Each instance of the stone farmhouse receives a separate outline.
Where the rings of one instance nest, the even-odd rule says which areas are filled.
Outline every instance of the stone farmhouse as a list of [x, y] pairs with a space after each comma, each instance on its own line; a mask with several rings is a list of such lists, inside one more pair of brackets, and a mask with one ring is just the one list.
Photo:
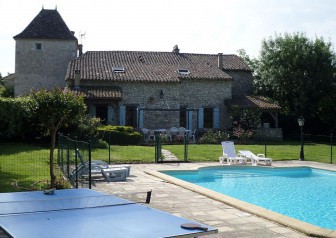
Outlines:
[[57, 10], [42, 10], [22, 32], [14, 37], [16, 43], [15, 78], [14, 89], [16, 97], [27, 93], [31, 90], [44, 88], [50, 89], [56, 86], [83, 93], [89, 114], [101, 118], [106, 124], [119, 125], [128, 125], [138, 128], [157, 128], [184, 127], [190, 130], [201, 128], [214, 128], [227, 129], [231, 127], [232, 123], [230, 119], [230, 106], [251, 107], [262, 111], [271, 116], [272, 120], [271, 127], [277, 127], [277, 111], [281, 108], [260, 97], [250, 96], [252, 92], [252, 73], [247, 64], [237, 55], [181, 53], [177, 45], [170, 52], [118, 51], [88, 51], [82, 54], [82, 45], [78, 44], [77, 39], [69, 29]]

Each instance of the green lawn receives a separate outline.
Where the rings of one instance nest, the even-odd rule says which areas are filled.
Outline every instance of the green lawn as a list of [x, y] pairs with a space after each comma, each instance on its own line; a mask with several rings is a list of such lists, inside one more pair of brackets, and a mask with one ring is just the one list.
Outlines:
[[[295, 160], [299, 159], [300, 149], [300, 144], [296, 142], [288, 142], [277, 143], [266, 146], [266, 155], [274, 160]], [[198, 145], [190, 144], [188, 151], [188, 161], [218, 161], [218, 157], [222, 154], [222, 147], [219, 145]], [[330, 151], [331, 149], [329, 144], [306, 143], [304, 147], [305, 156], [305, 160], [312, 161], [327, 163], [330, 163], [330, 159], [331, 155]], [[235, 146], [236, 150], [250, 150], [256, 154], [261, 153], [265, 154], [265, 145], [244, 145], [236, 144]], [[183, 146], [168, 145], [161, 147], [170, 151], [183, 161], [184, 155], [184, 150]]]
[[[32, 184], [38, 181], [44, 181], [49, 180], [49, 149], [44, 146], [38, 146], [29, 144], [13, 143], [0, 143], [0, 192], [7, 192], [17, 190], [12, 186], [13, 182], [17, 181], [20, 186], [27, 188]], [[153, 146], [111, 146], [110, 160], [111, 164], [124, 163], [154, 163], [154, 156], [155, 150]], [[300, 152], [300, 146], [299, 142], [294, 142], [286, 141], [284, 142], [267, 145], [266, 149], [267, 157], [270, 157], [274, 160], [298, 160]], [[206, 145], [190, 144], [188, 147], [188, 160], [193, 162], [212, 161], [217, 162], [219, 157], [222, 153], [221, 145]], [[306, 142], [304, 147], [305, 155], [305, 160], [327, 163], [330, 163], [330, 159], [331, 149], [329, 144], [317, 143], [312, 143]], [[92, 160], [103, 160], [109, 163], [109, 153], [108, 149], [92, 149]], [[166, 149], [170, 151], [183, 161], [184, 157], [184, 145], [163, 145], [161, 149]], [[236, 144], [236, 150], [250, 150], [255, 153], [265, 153], [265, 145], [244, 145]], [[57, 151], [55, 151], [55, 159], [57, 155]]]
[[0, 192], [17, 191], [16, 187], [11, 184], [17, 182], [20, 187], [30, 188], [30, 186], [39, 181], [45, 181], [49, 179], [49, 149], [44, 147], [27, 144], [15, 143], [0, 143]]
[[152, 163], [154, 162], [154, 158], [155, 148], [152, 146], [111, 146], [110, 157], [110, 161], [109, 160], [109, 153], [108, 149], [93, 149], [92, 152], [92, 160], [102, 160], [107, 162], [112, 162], [110, 163], [112, 164], [125, 163]]

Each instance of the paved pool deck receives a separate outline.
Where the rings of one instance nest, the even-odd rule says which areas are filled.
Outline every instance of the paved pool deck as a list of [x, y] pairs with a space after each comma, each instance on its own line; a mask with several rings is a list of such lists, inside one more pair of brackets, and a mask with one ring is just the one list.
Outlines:
[[[241, 210], [214, 199], [208, 197], [196, 192], [181, 187], [158, 177], [152, 175], [157, 171], [162, 170], [188, 170], [208, 166], [218, 166], [222, 164], [214, 163], [176, 163], [154, 164], [132, 164], [131, 169], [131, 176], [124, 182], [97, 182], [93, 187], [94, 190], [100, 191], [109, 194], [116, 194], [123, 197], [131, 199], [130, 194], [152, 190], [152, 199], [150, 205], [152, 207], [158, 209], [212, 226], [218, 229], [218, 234], [205, 236], [211, 238], [222, 237], [259, 238], [268, 237], [281, 238], [285, 237], [290, 238], [310, 237], [305, 234], [277, 223], [253, 214], [253, 213]], [[308, 166], [316, 168], [327, 169], [336, 171], [336, 165], [325, 164], [305, 161], [274, 161], [272, 166], [277, 167]], [[336, 236], [333, 232], [330, 237]], [[292, 222], [289, 218], [288, 222]]]

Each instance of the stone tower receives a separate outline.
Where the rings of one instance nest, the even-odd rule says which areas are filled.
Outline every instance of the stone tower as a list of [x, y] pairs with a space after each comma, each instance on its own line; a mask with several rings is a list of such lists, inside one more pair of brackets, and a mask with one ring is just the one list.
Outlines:
[[13, 37], [16, 41], [15, 64], [15, 71], [14, 92], [15, 96], [24, 95], [35, 89], [51, 89], [55, 87], [65, 87], [65, 75], [69, 61], [77, 57], [78, 42], [73, 32], [71, 32], [57, 10], [48, 10], [42, 9], [39, 13], [25, 29], [19, 34]]

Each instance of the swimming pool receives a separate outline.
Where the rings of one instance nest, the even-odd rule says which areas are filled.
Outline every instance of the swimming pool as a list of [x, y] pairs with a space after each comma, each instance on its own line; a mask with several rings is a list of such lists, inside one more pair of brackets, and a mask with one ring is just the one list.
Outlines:
[[245, 167], [244, 167], [209, 167], [203, 168], [193, 171], [161, 171], [161, 172], [174, 177], [203, 187], [255, 205], [260, 206], [272, 211], [327, 229], [336, 230], [336, 172], [306, 167], [286, 168]]

